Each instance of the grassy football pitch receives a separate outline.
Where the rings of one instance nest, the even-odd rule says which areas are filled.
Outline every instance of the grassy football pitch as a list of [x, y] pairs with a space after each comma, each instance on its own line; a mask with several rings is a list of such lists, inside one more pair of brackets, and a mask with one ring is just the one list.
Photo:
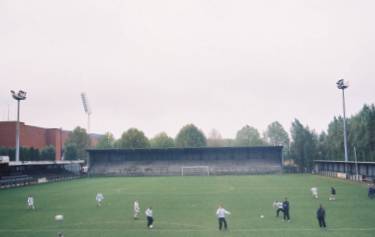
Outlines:
[[[275, 236], [302, 237], [306, 236], [375, 237], [375, 200], [368, 199], [366, 186], [342, 180], [310, 175], [267, 175], [262, 176], [173, 177], [88, 178], [66, 182], [46, 184], [6, 190], [0, 190], [0, 236], [9, 237], [33, 236], [37, 237], [56, 236], [58, 231], [63, 231], [65, 236], [89, 237], [146, 236], [160, 237], [191, 236], [197, 237], [222, 236]], [[288, 196], [290, 203], [291, 222], [287, 223], [276, 217], [271, 203], [275, 200], [281, 200]], [[219, 203], [223, 203], [225, 208], [233, 214], [227, 218], [230, 231], [218, 232], [215, 213]], [[326, 231], [319, 229], [315, 214], [320, 202], [326, 207], [327, 216], [326, 220], [328, 227]], [[144, 211], [147, 206], [152, 206], [154, 211], [154, 229], [147, 230]], [[132, 204], [135, 199], [139, 200], [142, 211], [140, 220], [132, 220]], [[35, 197], [36, 211], [26, 209], [26, 198], [29, 193]], [[105, 198], [102, 207], [97, 208], [95, 198], [96, 192], [102, 192]], [[337, 201], [328, 201], [331, 185], [337, 189]], [[309, 190], [313, 185], [319, 188], [319, 200], [313, 199]], [[64, 214], [64, 220], [60, 222], [53, 220], [56, 214]]]

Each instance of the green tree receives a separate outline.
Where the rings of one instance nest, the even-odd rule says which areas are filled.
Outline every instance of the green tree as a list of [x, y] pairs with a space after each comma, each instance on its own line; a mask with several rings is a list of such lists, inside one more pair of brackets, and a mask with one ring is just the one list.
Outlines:
[[259, 133], [257, 129], [248, 125], [246, 125], [238, 131], [236, 135], [235, 144], [238, 146], [261, 146], [265, 144], [265, 143], [261, 138]]
[[277, 121], [276, 121], [268, 125], [267, 129], [264, 133], [264, 137], [267, 143], [271, 145], [276, 146], [280, 145], [283, 146], [283, 155], [284, 159], [288, 159], [289, 150], [290, 142], [289, 136], [282, 125]]
[[[354, 116], [349, 120], [349, 135], [348, 133], [349, 141], [349, 152], [353, 152], [353, 147], [356, 147], [357, 155], [358, 160], [363, 161], [375, 161], [375, 105], [364, 105], [360, 112]], [[350, 156], [353, 157], [353, 154]]]
[[181, 129], [177, 135], [175, 140], [176, 144], [176, 147], [205, 147], [207, 143], [206, 138], [203, 132], [196, 127], [196, 126], [192, 124], [187, 124], [189, 125], [186, 125], [182, 128]]
[[[360, 112], [353, 116], [347, 119], [348, 155], [349, 160], [354, 161], [354, 147], [356, 148], [358, 161], [375, 161], [375, 105], [364, 105]], [[318, 147], [319, 153], [319, 159], [340, 160], [344, 160], [343, 117], [334, 117], [332, 121], [329, 123], [326, 135], [319, 138], [319, 143]]]
[[55, 153], [56, 155], [55, 147], [50, 145], [51, 146], [44, 147], [40, 152], [40, 158], [43, 160], [51, 160], [51, 161], [55, 160]]
[[150, 140], [151, 147], [154, 148], [168, 148], [175, 147], [175, 144], [173, 138], [170, 137], [164, 132], [157, 134], [155, 137]]
[[235, 139], [228, 138], [224, 138], [226, 139], [223, 139], [223, 147], [231, 147], [235, 146], [236, 142]]
[[[26, 147], [20, 147], [20, 160], [23, 161], [36, 161], [40, 160], [40, 153], [38, 149], [31, 147], [30, 148]], [[10, 160], [11, 161], [15, 161], [15, 148], [0, 147], [0, 156], [8, 156]]]
[[289, 146], [289, 142], [290, 142], [288, 133], [287, 133], [282, 125], [277, 121], [276, 121], [268, 125], [267, 129], [264, 134], [264, 136], [268, 144], [275, 146], [280, 145], [284, 146], [286, 148], [290, 147]]
[[96, 146], [96, 148], [100, 149], [113, 148], [114, 146], [115, 140], [113, 134], [109, 132], [107, 132], [102, 136], [101, 136]]
[[20, 147], [19, 155], [20, 161], [30, 161], [30, 149], [26, 147]]
[[121, 137], [116, 143], [116, 147], [121, 148], [146, 148], [150, 147], [150, 144], [148, 139], [144, 134], [143, 132], [135, 128], [131, 128], [124, 132]]
[[69, 144], [65, 144], [64, 151], [64, 160], [76, 160], [78, 156], [78, 152], [77, 145], [73, 143], [67, 143]]
[[290, 158], [293, 159], [298, 166], [300, 171], [304, 171], [311, 170], [313, 161], [317, 156], [317, 135], [307, 127], [305, 127], [301, 124], [299, 120], [295, 119], [292, 124], [291, 128], [291, 132], [292, 140], [290, 147]]
[[225, 142], [220, 133], [216, 129], [212, 129], [209, 134], [209, 137], [207, 139], [207, 146], [210, 147], [221, 147], [225, 146]]
[[319, 136], [317, 142], [317, 160], [324, 160], [328, 159], [328, 153], [329, 147], [327, 147], [328, 142], [327, 139], [328, 139], [327, 136], [326, 132], [323, 131]]
[[333, 121], [330, 122], [328, 126], [327, 135], [325, 146], [327, 148], [326, 153], [327, 158], [325, 159], [336, 160], [343, 160], [344, 158], [344, 153], [343, 132], [343, 118], [341, 117], [334, 117]]
[[68, 145], [75, 145], [76, 149], [76, 158], [74, 159], [81, 159], [86, 160], [88, 159], [88, 155], [86, 151], [86, 149], [90, 147], [90, 139], [85, 129], [80, 127], [76, 127], [69, 136], [67, 140], [64, 145], [65, 147]]
[[34, 161], [40, 160], [41, 159], [40, 152], [39, 150], [33, 147], [31, 147], [30, 150], [30, 155], [29, 160]]
[[3, 156], [8, 156], [10, 161], [15, 161], [15, 149], [13, 148], [4, 147], [0, 147], [0, 155]]

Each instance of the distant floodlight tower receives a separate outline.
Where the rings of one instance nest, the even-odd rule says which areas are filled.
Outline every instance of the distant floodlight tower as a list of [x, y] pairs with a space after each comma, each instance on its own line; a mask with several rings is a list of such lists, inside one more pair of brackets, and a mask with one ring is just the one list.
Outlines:
[[16, 133], [16, 159], [15, 159], [18, 163], [19, 159], [20, 139], [20, 127], [19, 123], [20, 113], [20, 101], [26, 99], [26, 92], [21, 90], [20, 90], [16, 93], [15, 91], [11, 90], [12, 97], [16, 100], [17, 100], [17, 116]]
[[88, 117], [87, 126], [87, 133], [91, 132], [90, 131], [90, 116], [92, 113], [91, 107], [90, 107], [86, 93], [81, 93], [81, 97], [85, 113], [86, 113]]
[[337, 86], [338, 89], [342, 90], [343, 115], [343, 119], [344, 135], [344, 146], [345, 158], [345, 162], [348, 162], [348, 157], [347, 142], [347, 138], [346, 123], [346, 119], [345, 102], [345, 97], [344, 90], [349, 87], [349, 85], [347, 81], [344, 81], [344, 79], [340, 79], [340, 80], [336, 82]]

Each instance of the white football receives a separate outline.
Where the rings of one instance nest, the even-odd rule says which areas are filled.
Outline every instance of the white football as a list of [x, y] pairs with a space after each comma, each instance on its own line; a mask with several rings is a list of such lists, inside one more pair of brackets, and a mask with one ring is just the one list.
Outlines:
[[264, 215], [260, 215], [260, 218], [264, 218]]
[[63, 215], [56, 215], [55, 218], [56, 221], [62, 221], [64, 219]]
[[150, 225], [150, 228], [153, 228], [153, 225]]

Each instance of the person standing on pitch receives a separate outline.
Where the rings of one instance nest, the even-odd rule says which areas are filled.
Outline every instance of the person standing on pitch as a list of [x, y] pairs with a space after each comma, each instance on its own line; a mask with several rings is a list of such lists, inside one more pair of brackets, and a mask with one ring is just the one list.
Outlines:
[[140, 212], [140, 208], [138, 200], [135, 200], [134, 203], [133, 207], [133, 211], [134, 215], [133, 215], [135, 220], [138, 219], [139, 214]]
[[331, 187], [331, 194], [329, 200], [331, 201], [335, 201], [336, 197], [336, 189], [333, 187]]
[[29, 195], [27, 199], [28, 210], [29, 209], [35, 210], [34, 201], [34, 200], [33, 196]]
[[289, 211], [290, 206], [289, 202], [287, 198], [285, 198], [285, 201], [283, 203], [283, 218], [284, 222], [286, 219], [289, 223], [290, 222], [290, 218]]
[[325, 210], [322, 205], [321, 203], [320, 206], [318, 210], [317, 211], [317, 217], [320, 228], [326, 228], [325, 218], [325, 214], [326, 214]]
[[227, 230], [227, 223], [225, 217], [226, 215], [230, 215], [231, 213], [223, 208], [223, 205], [219, 205], [219, 207], [216, 212], [217, 218], [218, 218], [219, 226], [219, 230], [222, 230], [223, 223], [224, 225], [224, 230]]
[[147, 208], [145, 212], [147, 220], [147, 226], [149, 229], [153, 228], [153, 223], [154, 219], [153, 218], [153, 214], [152, 207], [148, 207], [150, 208]]
[[104, 199], [104, 197], [102, 193], [97, 193], [96, 198], [97, 203], [97, 207], [100, 207], [102, 202]]
[[276, 217], [279, 217], [280, 210], [281, 212], [285, 212], [283, 210], [283, 203], [276, 200], [276, 201], [273, 202], [273, 208], [277, 209], [276, 212]]
[[312, 196], [316, 199], [318, 199], [318, 188], [316, 187], [312, 187], [310, 190], [312, 194]]

